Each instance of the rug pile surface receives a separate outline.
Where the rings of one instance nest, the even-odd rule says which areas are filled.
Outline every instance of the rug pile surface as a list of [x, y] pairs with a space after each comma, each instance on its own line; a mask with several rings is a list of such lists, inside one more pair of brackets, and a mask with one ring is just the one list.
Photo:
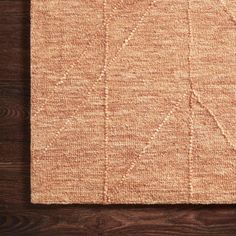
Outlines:
[[33, 203], [61, 203], [65, 204], [73, 203], [119, 204], [138, 203], [151, 204], [166, 203], [236, 203], [236, 16], [236, 0], [79, 0], [32, 0], [31, 15], [31, 54], [32, 58], [31, 129], [31, 199]]

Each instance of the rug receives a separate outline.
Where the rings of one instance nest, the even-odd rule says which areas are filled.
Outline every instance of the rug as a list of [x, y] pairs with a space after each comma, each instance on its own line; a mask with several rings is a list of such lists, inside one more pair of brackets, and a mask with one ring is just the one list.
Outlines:
[[236, 0], [92, 0], [32, 0], [31, 15], [31, 93], [31, 203], [56, 204], [83, 203], [106, 204], [118, 204], [199, 203], [203, 204], [216, 203], [236, 203], [236, 27]]

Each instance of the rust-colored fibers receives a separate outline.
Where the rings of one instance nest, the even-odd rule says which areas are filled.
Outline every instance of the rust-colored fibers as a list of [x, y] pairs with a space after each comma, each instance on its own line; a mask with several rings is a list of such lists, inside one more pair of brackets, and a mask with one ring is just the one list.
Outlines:
[[32, 0], [32, 98], [31, 123], [32, 145], [31, 172], [32, 202], [49, 204], [58, 203], [88, 203], [111, 204], [143, 203], [147, 204], [166, 203], [236, 203], [236, 16], [236, 0]]

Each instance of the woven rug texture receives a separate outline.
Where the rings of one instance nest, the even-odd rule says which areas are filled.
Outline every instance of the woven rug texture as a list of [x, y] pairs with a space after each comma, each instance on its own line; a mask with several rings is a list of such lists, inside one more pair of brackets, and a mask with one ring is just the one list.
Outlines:
[[216, 203], [236, 203], [236, 0], [31, 0], [31, 147], [31, 199], [32, 203], [54, 204], [84, 203], [107, 204], [118, 204], [199, 203], [203, 204]]

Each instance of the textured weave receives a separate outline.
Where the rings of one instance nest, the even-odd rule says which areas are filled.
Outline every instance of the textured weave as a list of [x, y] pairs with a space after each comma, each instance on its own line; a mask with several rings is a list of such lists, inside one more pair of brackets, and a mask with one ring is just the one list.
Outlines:
[[69, 0], [32, 0], [32, 94], [31, 127], [32, 141], [31, 150], [32, 156], [31, 171], [32, 203], [100, 203], [104, 204], [119, 203], [236, 203], [236, 17], [236, 0]]

